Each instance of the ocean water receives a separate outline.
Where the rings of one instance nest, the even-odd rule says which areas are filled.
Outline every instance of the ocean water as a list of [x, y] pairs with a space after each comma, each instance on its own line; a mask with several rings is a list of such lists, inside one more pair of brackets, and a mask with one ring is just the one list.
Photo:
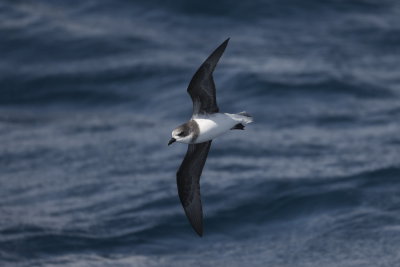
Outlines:
[[[79, 1], [5, 1], [0, 1], [0, 266], [342, 266], [398, 266], [400, 258], [400, 2], [395, 0], [343, 0], [195, 1], [139, 1], [117, 0]], [[172, 128], [190, 118], [192, 107], [186, 89], [192, 75], [208, 54], [229, 36], [231, 40], [214, 74], [220, 109], [225, 112], [248, 111], [256, 120], [243, 131], [235, 131], [214, 140], [201, 180], [204, 215], [204, 236], [200, 239], [190, 227], [177, 196], [175, 174], [187, 148], [182, 144], [167, 145]]]

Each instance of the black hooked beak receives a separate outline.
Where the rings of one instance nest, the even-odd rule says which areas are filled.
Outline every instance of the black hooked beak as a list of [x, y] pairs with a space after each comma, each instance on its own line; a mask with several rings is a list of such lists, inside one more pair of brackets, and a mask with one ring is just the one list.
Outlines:
[[168, 146], [175, 142], [177, 140], [175, 138], [171, 138], [168, 143]]

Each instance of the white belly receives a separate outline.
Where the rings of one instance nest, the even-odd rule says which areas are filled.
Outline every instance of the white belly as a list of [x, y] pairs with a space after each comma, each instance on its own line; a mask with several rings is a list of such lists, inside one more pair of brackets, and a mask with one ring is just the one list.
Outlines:
[[200, 143], [208, 141], [213, 139], [220, 135], [225, 133], [229, 131], [232, 127], [236, 125], [238, 122], [227, 115], [222, 113], [218, 113], [207, 116], [194, 118], [197, 123], [199, 127], [199, 131], [200, 131], [199, 135], [195, 141], [195, 143]]

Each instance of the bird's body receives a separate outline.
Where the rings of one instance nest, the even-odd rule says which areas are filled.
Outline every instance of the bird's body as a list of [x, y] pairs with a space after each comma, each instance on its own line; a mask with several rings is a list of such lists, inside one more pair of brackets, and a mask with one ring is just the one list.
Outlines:
[[195, 231], [201, 236], [203, 232], [203, 217], [200, 193], [200, 186], [199, 181], [213, 139], [223, 134], [235, 129], [244, 130], [245, 125], [253, 121], [252, 117], [244, 111], [237, 114], [219, 113], [216, 98], [216, 90], [212, 74], [230, 39], [227, 39], [212, 53], [200, 67], [194, 75], [189, 85], [187, 90], [192, 99], [193, 105], [193, 111], [192, 118], [187, 122], [179, 126], [172, 131], [172, 137], [168, 144], [169, 145], [176, 141], [182, 143], [188, 144], [188, 149], [183, 161], [177, 172], [177, 178], [178, 194], [187, 217]]
[[187, 140], [177, 141], [182, 143], [191, 144], [196, 144], [205, 142], [213, 139], [229, 131], [237, 125], [239, 124], [246, 125], [252, 121], [251, 117], [241, 114], [217, 113], [212, 114], [204, 115], [197, 116], [187, 123], [193, 123], [193, 122], [197, 124], [198, 132], [193, 140]]

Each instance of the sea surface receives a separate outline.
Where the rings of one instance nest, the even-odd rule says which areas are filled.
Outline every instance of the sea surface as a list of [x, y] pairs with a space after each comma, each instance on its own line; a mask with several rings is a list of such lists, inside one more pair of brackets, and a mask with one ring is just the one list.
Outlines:
[[[226, 0], [176, 1], [151, 0], [147, 1], [110, 0], [84, 1], [38, 0], [0, 1], [0, 266], [274, 266], [317, 267], [400, 266], [400, 2], [396, 0], [308, 0], [230, 1]], [[204, 215], [204, 237], [198, 237], [186, 219], [177, 195], [175, 173], [186, 151], [186, 144], [167, 145], [173, 128], [190, 118], [193, 105], [185, 90], [193, 74], [206, 57], [229, 36], [230, 42], [214, 74], [220, 111], [233, 113], [245, 110], [254, 116], [255, 122], [247, 126], [245, 131], [233, 131], [214, 140], [201, 180]]]

